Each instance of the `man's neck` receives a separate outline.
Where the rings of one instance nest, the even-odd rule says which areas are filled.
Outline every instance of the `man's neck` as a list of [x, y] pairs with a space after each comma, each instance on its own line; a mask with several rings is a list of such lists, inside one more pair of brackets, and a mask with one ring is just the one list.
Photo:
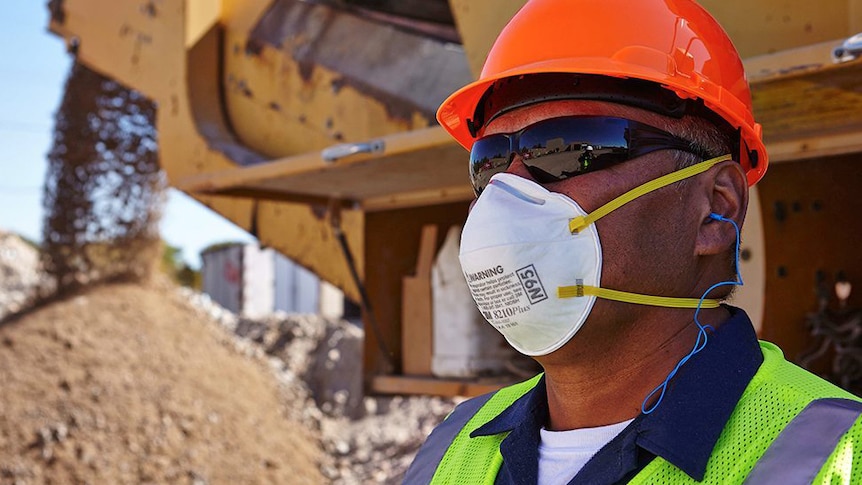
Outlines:
[[[692, 350], [699, 330], [691, 320], [674, 325], [672, 321], [655, 317], [639, 319], [637, 324], [627, 325], [614, 337], [587, 331], [580, 342], [581, 333], [559, 351], [564, 354], [543, 360], [549, 405], [549, 421], [546, 425], [549, 430], [567, 430], [608, 425], [632, 419], [641, 413], [641, 407], [646, 396], [660, 385], [680, 360]], [[719, 309], [701, 311], [700, 320], [702, 324], [717, 327], [728, 318], [727, 310]], [[590, 338], [601, 338], [601, 342], [590, 342]], [[653, 399], [659, 398], [657, 392]]]

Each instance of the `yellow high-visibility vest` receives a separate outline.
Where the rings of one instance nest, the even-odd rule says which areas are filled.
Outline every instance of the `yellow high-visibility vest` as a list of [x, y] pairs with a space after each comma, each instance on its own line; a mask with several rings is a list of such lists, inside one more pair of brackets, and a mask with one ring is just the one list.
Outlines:
[[[862, 484], [862, 427], [859, 417], [862, 412], [861, 399], [786, 361], [780, 349], [767, 342], [760, 342], [764, 360], [744, 392], [723, 430], [709, 459], [703, 481], [699, 482], [658, 456], [628, 483], [645, 485], [678, 484]], [[498, 447], [508, 433], [470, 438], [470, 433], [493, 419], [536, 385], [541, 375], [501, 390], [483, 398], [462, 403], [431, 435], [405, 477], [405, 484], [493, 484], [503, 460]]]

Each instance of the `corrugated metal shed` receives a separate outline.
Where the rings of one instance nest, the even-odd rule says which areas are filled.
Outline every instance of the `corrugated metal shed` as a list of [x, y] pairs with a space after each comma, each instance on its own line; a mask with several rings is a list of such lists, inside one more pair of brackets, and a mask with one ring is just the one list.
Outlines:
[[342, 292], [323, 282], [315, 275], [274, 250], [253, 245], [232, 244], [217, 247], [203, 252], [201, 256], [203, 262], [202, 271], [203, 291], [228, 310], [247, 317], [256, 318], [278, 311], [293, 313], [321, 313], [329, 317], [337, 318], [342, 316], [344, 305]]

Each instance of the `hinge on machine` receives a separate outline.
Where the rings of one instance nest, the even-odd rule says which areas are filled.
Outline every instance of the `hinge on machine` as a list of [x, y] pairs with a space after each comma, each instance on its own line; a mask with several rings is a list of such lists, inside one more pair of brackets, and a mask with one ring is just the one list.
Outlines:
[[321, 152], [322, 159], [326, 162], [331, 163], [343, 158], [353, 155], [363, 153], [371, 154], [376, 153], [382, 153], [385, 148], [385, 144], [383, 140], [372, 140], [368, 142], [360, 143], [340, 144], [325, 148]]

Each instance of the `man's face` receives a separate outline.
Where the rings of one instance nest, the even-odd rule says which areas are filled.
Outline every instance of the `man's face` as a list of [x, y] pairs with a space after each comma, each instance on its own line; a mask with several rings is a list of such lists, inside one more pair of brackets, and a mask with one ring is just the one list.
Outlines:
[[[691, 193], [700, 185], [695, 177], [680, 185], [674, 184], [640, 197], [616, 210], [596, 223], [602, 245], [603, 263], [601, 287], [651, 295], [679, 296], [692, 294], [694, 285], [695, 240], [700, 218], [686, 202]], [[676, 162], [670, 150], [661, 150], [623, 163], [556, 182], [542, 184], [548, 190], [563, 194], [574, 200], [588, 213], [627, 191], [675, 170]], [[482, 135], [513, 132], [544, 119], [572, 115], [595, 115], [625, 118], [665, 129], [667, 123], [661, 116], [638, 109], [604, 102], [584, 101], [556, 101], [528, 106], [502, 115], [489, 123]], [[626, 304], [599, 299], [583, 330], [603, 328], [595, 320], [629, 320], [647, 307]], [[533, 180], [517, 156], [507, 172]]]

